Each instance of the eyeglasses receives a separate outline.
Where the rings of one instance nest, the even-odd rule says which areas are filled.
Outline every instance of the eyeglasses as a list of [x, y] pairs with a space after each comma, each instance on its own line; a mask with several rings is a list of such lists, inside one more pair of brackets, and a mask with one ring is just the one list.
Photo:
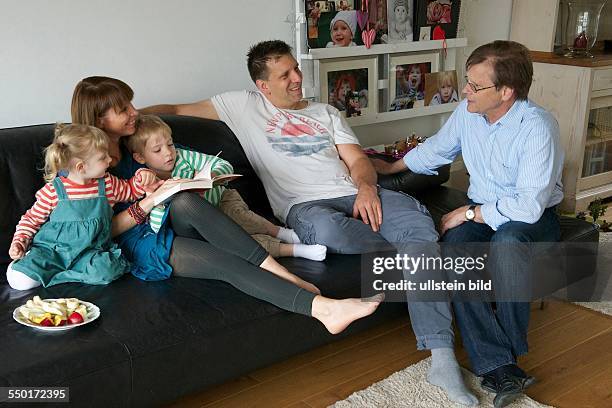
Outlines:
[[467, 76], [464, 77], [467, 83], [467, 84], [474, 93], [479, 93], [477, 92], [492, 88], [497, 86], [498, 85], [493, 85], [485, 87], [479, 87], [475, 84], [469, 81]]

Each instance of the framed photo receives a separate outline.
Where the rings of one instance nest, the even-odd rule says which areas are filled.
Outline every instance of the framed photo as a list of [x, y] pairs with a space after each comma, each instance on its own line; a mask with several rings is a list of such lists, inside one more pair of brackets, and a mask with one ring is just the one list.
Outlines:
[[414, 34], [415, 40], [432, 40], [456, 38], [461, 4], [461, 0], [415, 0]]
[[459, 92], [456, 71], [445, 71], [425, 74], [425, 106], [431, 106], [455, 102], [459, 102]]
[[370, 27], [376, 31], [375, 44], [382, 43], [386, 43], [388, 40], [387, 0], [369, 0], [369, 11], [368, 18], [369, 16]]
[[414, 0], [388, 0], [387, 7], [388, 43], [392, 43], [409, 42], [413, 41], [413, 26], [414, 4]]
[[355, 0], [306, 0], [305, 11], [306, 9], [308, 32], [308, 46], [311, 48], [322, 48], [341, 47], [358, 45], [362, 45], [361, 36], [361, 30], [359, 29], [357, 13], [355, 7]]
[[391, 55], [389, 59], [389, 103], [388, 110], [393, 111], [416, 108], [425, 106], [426, 75], [435, 72], [439, 71], [439, 53], [435, 53], [400, 55]]
[[378, 67], [377, 56], [367, 56], [369, 57], [332, 60], [321, 60], [319, 74], [320, 86], [320, 96], [321, 102], [330, 104], [344, 113], [345, 117], [366, 116], [377, 114], [378, 100]]

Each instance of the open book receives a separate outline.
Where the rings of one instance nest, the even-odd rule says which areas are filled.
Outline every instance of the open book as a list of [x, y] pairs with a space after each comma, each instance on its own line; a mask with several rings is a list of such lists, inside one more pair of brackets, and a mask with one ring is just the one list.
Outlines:
[[[169, 200], [176, 193], [186, 190], [205, 190], [213, 187], [233, 180], [242, 176], [238, 174], [225, 174], [212, 177], [211, 173], [212, 161], [206, 163], [202, 170], [196, 173], [193, 179], [180, 182], [169, 188], [155, 198], [154, 205], [156, 206]], [[220, 152], [215, 156], [219, 156]]]

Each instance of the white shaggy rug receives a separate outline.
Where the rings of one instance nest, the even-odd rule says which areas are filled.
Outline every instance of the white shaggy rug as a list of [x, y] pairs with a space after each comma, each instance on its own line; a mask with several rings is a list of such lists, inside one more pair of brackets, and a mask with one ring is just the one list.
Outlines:
[[[574, 303], [584, 307], [589, 308], [598, 312], [608, 315], [612, 315], [612, 301], [603, 301], [601, 302], [576, 302]], [[600, 250], [609, 250], [609, 248], [612, 244], [612, 232], [600, 232], [600, 242], [609, 244], [604, 246], [600, 246]], [[605, 294], [603, 298], [606, 299], [612, 299], [612, 279], [610, 279], [606, 288], [604, 291]]]
[[[431, 362], [431, 356], [396, 373], [385, 379], [372, 385], [366, 389], [353, 393], [346, 399], [335, 403], [332, 408], [369, 408], [373, 407], [414, 408], [465, 408], [465, 406], [452, 403], [440, 388], [427, 383], [427, 375]], [[492, 407], [494, 395], [483, 390], [480, 386], [480, 379], [467, 370], [463, 370], [464, 378], [467, 385], [478, 398], [481, 407]], [[511, 408], [544, 408], [549, 406], [536, 402], [526, 395], [506, 407]]]
[[[393, 374], [389, 377], [372, 385], [365, 389], [354, 393], [344, 400], [336, 402], [332, 408], [369, 408], [373, 407], [414, 408], [466, 408], [461, 405], [452, 403], [441, 389], [428, 383], [426, 378], [431, 362], [430, 357]], [[485, 392], [480, 386], [480, 378], [463, 368], [464, 379], [467, 385], [477, 397], [480, 403], [479, 407], [492, 407], [494, 394]], [[608, 315], [612, 315], [612, 302], [575, 302], [577, 304]], [[540, 408], [551, 407], [535, 401], [527, 396], [523, 396], [507, 407], [510, 408]], [[612, 242], [612, 233], [600, 233], [600, 242]]]

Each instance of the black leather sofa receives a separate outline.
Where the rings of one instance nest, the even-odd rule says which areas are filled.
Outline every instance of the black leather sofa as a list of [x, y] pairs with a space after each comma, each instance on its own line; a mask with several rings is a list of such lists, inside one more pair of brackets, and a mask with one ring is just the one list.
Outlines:
[[[351, 325], [344, 333], [333, 337], [314, 319], [287, 312], [243, 294], [223, 282], [175, 278], [160, 282], [143, 282], [129, 275], [104, 287], [68, 284], [22, 292], [9, 289], [4, 272], [9, 262], [8, 249], [17, 220], [33, 203], [35, 193], [42, 185], [42, 150], [52, 139], [52, 124], [0, 130], [0, 342], [0, 386], [70, 386], [70, 400], [74, 406], [100, 407], [147, 406], [161, 405], [261, 367], [373, 326], [407, 312], [402, 303], [384, 303], [376, 313]], [[223, 157], [232, 162], [237, 172], [245, 176], [234, 183], [253, 210], [271, 217], [271, 211], [261, 185], [233, 134], [223, 123], [187, 117], [165, 117], [172, 128], [176, 142], [206, 152], [223, 151]], [[73, 330], [52, 334], [31, 329], [12, 320], [12, 311], [36, 294], [44, 298], [76, 297], [93, 302], [101, 308], [101, 317], [95, 322]], [[326, 295], [336, 297], [360, 295], [360, 256], [330, 255], [324, 263], [290, 258], [280, 259], [290, 270], [317, 285]], [[462, 204], [466, 199], [465, 194], [439, 185], [449, 178], [447, 166], [434, 178], [405, 173], [394, 177], [380, 177], [381, 185], [414, 193], [426, 204], [437, 223], [442, 214]], [[598, 232], [591, 224], [574, 219], [563, 218], [563, 240], [598, 241]], [[590, 273], [584, 270], [569, 280], [576, 280]]]

